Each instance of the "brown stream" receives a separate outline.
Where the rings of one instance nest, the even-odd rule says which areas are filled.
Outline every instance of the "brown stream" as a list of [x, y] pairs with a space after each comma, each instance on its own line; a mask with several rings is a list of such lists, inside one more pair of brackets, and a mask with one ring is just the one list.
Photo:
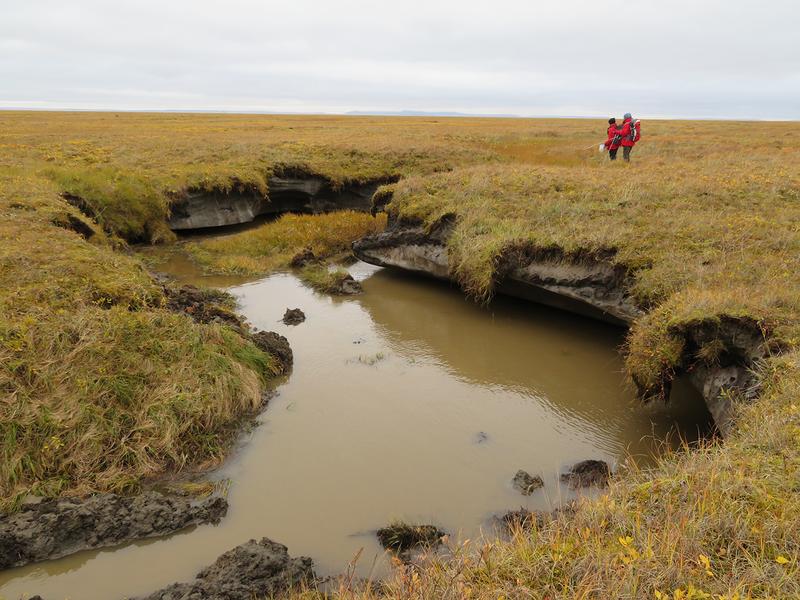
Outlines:
[[[452, 286], [358, 264], [350, 268], [366, 289], [362, 296], [340, 299], [314, 293], [291, 274], [278, 274], [250, 283], [221, 278], [202, 278], [187, 260], [176, 255], [161, 267], [185, 281], [233, 288], [244, 315], [258, 328], [277, 331], [288, 337], [295, 355], [294, 370], [230, 460], [211, 477], [230, 480], [228, 514], [218, 526], [203, 526], [171, 537], [90, 552], [0, 573], [0, 597], [9, 600], [40, 593], [45, 599], [108, 600], [144, 594], [175, 581], [188, 580], [225, 551], [252, 538], [268, 537], [287, 545], [291, 554], [312, 556], [318, 575], [340, 573], [362, 547], [358, 574], [379, 577], [388, 567], [373, 531], [395, 519], [438, 525], [456, 536], [472, 537], [491, 530], [491, 516], [521, 507], [549, 510], [572, 495], [558, 483], [558, 473], [579, 459], [600, 458], [616, 466], [632, 454], [645, 465], [667, 438], [694, 437], [709, 418], [700, 397], [684, 386], [676, 386], [670, 405], [641, 406], [625, 381], [619, 348], [625, 332], [607, 325], [521, 301], [498, 297], [488, 308], [475, 305]], [[544, 477], [545, 487], [525, 498], [509, 483], [518, 468]], [[301, 307], [308, 319], [297, 327], [279, 322], [286, 307]]]

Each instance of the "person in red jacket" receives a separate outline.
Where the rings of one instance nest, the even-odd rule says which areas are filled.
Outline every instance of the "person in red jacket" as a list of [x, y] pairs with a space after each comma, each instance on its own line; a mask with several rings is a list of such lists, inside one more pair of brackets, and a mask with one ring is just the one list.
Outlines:
[[621, 139], [619, 136], [620, 129], [618, 129], [615, 118], [613, 117], [608, 120], [609, 126], [607, 130], [607, 139], [605, 142], [605, 146], [609, 153], [610, 160], [616, 160], [617, 151], [620, 145]]
[[630, 113], [625, 113], [623, 124], [619, 132], [622, 139], [621, 144], [623, 148], [623, 157], [625, 161], [630, 161], [630, 155], [633, 148], [640, 137], [640, 124], [638, 120], [634, 122]]

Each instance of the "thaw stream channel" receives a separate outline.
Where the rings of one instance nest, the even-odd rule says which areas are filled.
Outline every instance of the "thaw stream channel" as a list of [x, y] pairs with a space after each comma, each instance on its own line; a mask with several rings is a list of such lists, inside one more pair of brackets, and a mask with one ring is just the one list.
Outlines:
[[[212, 478], [229, 480], [229, 512], [219, 525], [202, 526], [170, 537], [90, 552], [0, 573], [0, 597], [9, 600], [39, 594], [46, 599], [110, 600], [149, 593], [174, 581], [187, 581], [222, 553], [248, 540], [265, 536], [287, 545], [292, 556], [312, 556], [318, 575], [341, 573], [362, 547], [358, 575], [380, 577], [388, 564], [373, 532], [393, 520], [434, 524], [455, 535], [473, 537], [491, 528], [491, 517], [519, 507], [549, 511], [573, 494], [558, 483], [558, 473], [581, 459], [600, 458], [616, 466], [632, 453], [645, 463], [666, 438], [694, 437], [708, 418], [702, 400], [688, 387], [677, 385], [670, 405], [641, 406], [625, 382], [620, 348], [625, 332], [608, 325], [521, 301], [498, 297], [489, 307], [479, 307], [448, 285], [356, 263], [350, 270], [364, 285], [364, 295], [341, 299], [315, 293], [290, 274], [279, 274], [229, 288], [239, 301], [242, 313], [259, 329], [278, 331], [289, 339], [295, 358], [294, 370], [260, 417], [258, 426], [244, 436], [230, 459]], [[511, 479], [519, 468], [543, 476], [545, 487], [526, 497], [511, 487]], [[231, 280], [195, 278], [179, 256], [164, 267], [186, 282], [230, 286]], [[294, 328], [279, 322], [286, 308], [297, 307], [306, 312], [307, 320]]]

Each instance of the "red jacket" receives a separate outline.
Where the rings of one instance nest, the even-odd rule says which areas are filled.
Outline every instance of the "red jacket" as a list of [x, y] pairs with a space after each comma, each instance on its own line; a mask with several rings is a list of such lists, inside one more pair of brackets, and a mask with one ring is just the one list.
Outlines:
[[640, 124], [638, 120], [634, 125], [631, 119], [625, 119], [622, 127], [619, 133], [622, 137], [621, 146], [633, 147], [640, 137]]
[[609, 125], [607, 132], [608, 137], [605, 143], [606, 148], [610, 150], [614, 150], [619, 148], [621, 142], [612, 143], [614, 138], [618, 135], [620, 131], [617, 127], [616, 123]]

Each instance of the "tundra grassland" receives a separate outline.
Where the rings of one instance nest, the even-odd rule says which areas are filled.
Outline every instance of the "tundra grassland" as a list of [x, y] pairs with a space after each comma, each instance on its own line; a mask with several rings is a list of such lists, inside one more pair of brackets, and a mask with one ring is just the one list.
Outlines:
[[[541, 519], [509, 541], [472, 542], [417, 568], [400, 568], [387, 582], [366, 590], [345, 580], [330, 595], [342, 598], [800, 598], [800, 257], [800, 123], [646, 121], [631, 164], [611, 163], [596, 150], [606, 130], [602, 120], [560, 120], [0, 112], [0, 365], [0, 431], [4, 450], [0, 482], [3, 506], [10, 507], [26, 492], [47, 496], [112, 489], [135, 490], [145, 478], [182, 468], [191, 456], [212, 462], [222, 455], [236, 419], [252, 408], [270, 370], [264, 355], [225, 325], [202, 325], [165, 310], [163, 293], [127, 248], [128, 243], [172, 243], [175, 238], [166, 225], [171, 204], [188, 191], [258, 190], [266, 196], [270, 175], [301, 172], [326, 178], [334, 184], [391, 180], [390, 220], [434, 227], [445, 219], [453, 224], [448, 243], [453, 278], [478, 302], [490, 298], [507, 259], [517, 253], [559, 250], [565, 257], [608, 256], [631, 276], [633, 296], [647, 313], [632, 326], [625, 350], [629, 373], [642, 388], [656, 390], [690, 361], [713, 364], [727, 349], [716, 339], [699, 348], [687, 347], [685, 331], [698, 326], [710, 328], [730, 320], [755, 324], [772, 353], [754, 366], [761, 382], [757, 401], [736, 401], [737, 427], [732, 434], [703, 448], [664, 456], [654, 469], [621, 473], [601, 497], [581, 501], [576, 510]], [[283, 264], [295, 245], [255, 230], [226, 238], [227, 247], [195, 249], [208, 270], [226, 270], [225, 254], [247, 258], [258, 273]], [[266, 238], [278, 250], [262, 252]]]

